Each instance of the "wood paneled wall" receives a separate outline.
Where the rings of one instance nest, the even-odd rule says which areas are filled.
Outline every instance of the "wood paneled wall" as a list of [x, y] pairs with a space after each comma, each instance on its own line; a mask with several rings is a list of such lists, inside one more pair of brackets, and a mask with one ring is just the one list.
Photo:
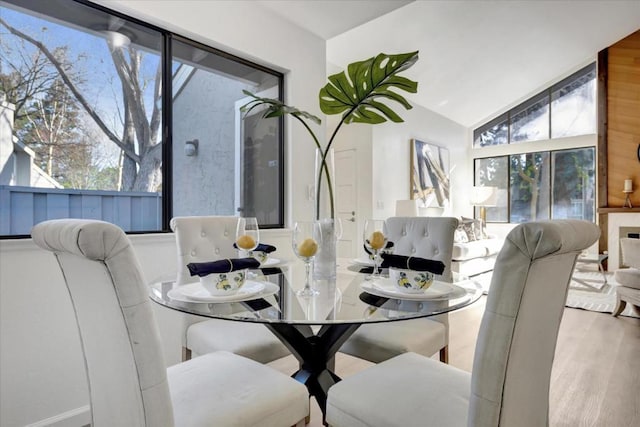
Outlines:
[[634, 192], [631, 196], [631, 201], [634, 207], [640, 207], [640, 161], [637, 156], [640, 143], [640, 30], [621, 40], [608, 48], [607, 115], [607, 201], [608, 207], [622, 207], [626, 195], [622, 192], [625, 179], [632, 179]]

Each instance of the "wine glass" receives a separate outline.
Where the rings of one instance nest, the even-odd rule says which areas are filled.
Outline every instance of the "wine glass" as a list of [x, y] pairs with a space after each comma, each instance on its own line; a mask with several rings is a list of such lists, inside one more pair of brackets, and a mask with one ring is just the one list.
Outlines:
[[256, 249], [259, 243], [259, 228], [257, 218], [253, 217], [248, 217], [244, 218], [242, 217], [238, 220], [236, 232], [236, 246], [241, 250], [246, 252], [250, 257], [252, 251]]
[[371, 280], [380, 278], [379, 268], [380, 252], [385, 249], [388, 239], [384, 232], [384, 220], [375, 220], [369, 219], [365, 221], [363, 236], [363, 241], [366, 248], [370, 251], [373, 256], [374, 265], [372, 274], [365, 279]]
[[311, 297], [320, 293], [316, 290], [312, 289], [310, 281], [310, 267], [311, 263], [319, 251], [322, 243], [322, 234], [319, 222], [295, 222], [292, 237], [292, 247], [294, 252], [305, 264], [305, 285], [303, 289], [297, 292], [297, 295], [304, 297]]

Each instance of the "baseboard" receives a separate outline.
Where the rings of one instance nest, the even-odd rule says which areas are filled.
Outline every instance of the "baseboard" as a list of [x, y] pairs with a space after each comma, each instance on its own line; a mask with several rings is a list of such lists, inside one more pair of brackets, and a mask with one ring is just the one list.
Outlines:
[[54, 416], [37, 422], [32, 424], [29, 424], [25, 427], [78, 427], [90, 425], [91, 421], [90, 406], [86, 405]]

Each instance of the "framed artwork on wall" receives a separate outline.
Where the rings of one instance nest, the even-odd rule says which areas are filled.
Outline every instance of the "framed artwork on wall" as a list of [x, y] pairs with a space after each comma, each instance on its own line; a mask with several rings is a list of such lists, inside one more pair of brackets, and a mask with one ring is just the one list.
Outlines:
[[411, 183], [410, 185], [411, 199], [421, 199], [425, 207], [448, 207], [450, 198], [449, 151], [447, 148], [415, 139], [411, 140]]

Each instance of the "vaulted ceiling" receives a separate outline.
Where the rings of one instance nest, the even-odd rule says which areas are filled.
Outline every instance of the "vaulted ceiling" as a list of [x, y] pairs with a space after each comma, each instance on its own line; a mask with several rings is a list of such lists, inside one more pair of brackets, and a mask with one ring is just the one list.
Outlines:
[[547, 85], [595, 60], [597, 52], [640, 29], [640, 1], [597, 0], [515, 1], [438, 1], [434, 0], [402, 1], [357, 0], [353, 1], [299, 0], [295, 1], [264, 1], [259, 3], [327, 40], [327, 61], [343, 69], [349, 63], [381, 53], [395, 53], [420, 50], [420, 61], [405, 74], [419, 82], [419, 93], [408, 97], [415, 103], [438, 113], [465, 126], [471, 127], [507, 109]]

